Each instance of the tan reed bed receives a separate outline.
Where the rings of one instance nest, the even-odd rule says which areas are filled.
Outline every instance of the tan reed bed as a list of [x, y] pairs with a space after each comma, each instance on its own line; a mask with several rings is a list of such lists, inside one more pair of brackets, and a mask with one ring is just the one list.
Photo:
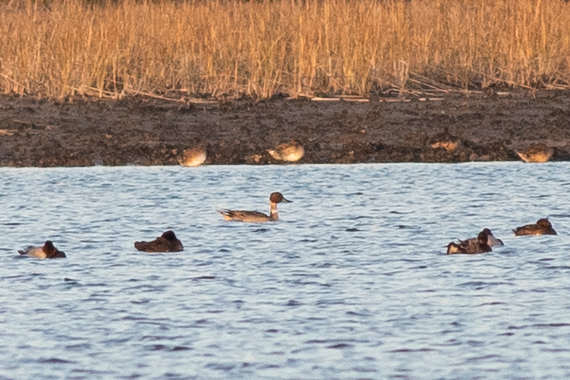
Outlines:
[[214, 97], [245, 95], [263, 99], [280, 92], [295, 96], [301, 94], [354, 94], [366, 96], [378, 88], [456, 90], [474, 89], [497, 83], [533, 88], [568, 88], [570, 83], [570, 5], [561, 0], [414, 0], [410, 2], [371, 0], [240, 1], [236, 0], [170, 1], [165, 0], [147, 1], [126, 0], [117, 2], [60, 0], [5, 0], [0, 5], [0, 90], [5, 93], [28, 94], [35, 96], [58, 97], [81, 94], [116, 97], [140, 93], [171, 97], [206, 95]]

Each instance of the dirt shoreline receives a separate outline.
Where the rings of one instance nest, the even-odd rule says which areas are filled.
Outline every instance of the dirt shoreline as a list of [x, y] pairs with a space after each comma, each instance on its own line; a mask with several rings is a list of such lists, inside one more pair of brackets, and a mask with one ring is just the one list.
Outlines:
[[[34, 167], [113, 165], [177, 165], [184, 151], [201, 143], [206, 145], [208, 153], [206, 164], [278, 164], [266, 150], [296, 138], [305, 146], [305, 155], [298, 163], [434, 162], [499, 161], [520, 160], [515, 151], [541, 141], [554, 149], [553, 161], [570, 161], [570, 91], [544, 91], [533, 96], [522, 92], [500, 96], [452, 94], [436, 100], [395, 101], [398, 99], [375, 99], [365, 103], [345, 101], [322, 101], [275, 99], [260, 102], [240, 101], [209, 104], [185, 104], [160, 99], [130, 98], [121, 100], [75, 99], [63, 101], [6, 96], [0, 97], [0, 166]], [[430, 146], [445, 129], [457, 137], [458, 147], [451, 151]]]

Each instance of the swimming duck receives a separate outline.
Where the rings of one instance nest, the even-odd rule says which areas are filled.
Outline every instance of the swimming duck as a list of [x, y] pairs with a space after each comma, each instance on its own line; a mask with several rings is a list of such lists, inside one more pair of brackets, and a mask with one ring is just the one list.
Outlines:
[[39, 247], [30, 246], [22, 250], [18, 251], [20, 255], [27, 255], [31, 257], [39, 258], [44, 259], [63, 258], [67, 258], [64, 252], [60, 251], [53, 245], [52, 241], [46, 240], [43, 246]]
[[204, 163], [207, 157], [207, 153], [204, 146], [200, 146], [195, 148], [189, 149], [183, 151], [183, 158], [178, 160], [181, 166], [189, 167], [193, 167], [198, 166]]
[[274, 159], [279, 160], [294, 162], [300, 160], [304, 155], [304, 149], [301, 143], [297, 140], [293, 140], [289, 143], [286, 143], [278, 145], [275, 150], [269, 149], [267, 151]]
[[477, 235], [477, 241], [473, 244], [466, 244], [450, 242], [447, 247], [447, 254], [474, 254], [487, 252], [491, 252], [492, 250], [488, 243], [488, 234], [482, 231]]
[[547, 147], [544, 143], [538, 143], [532, 145], [525, 149], [520, 151], [515, 152], [520, 156], [523, 161], [527, 162], [540, 163], [547, 162], [552, 156], [555, 149]]
[[[490, 229], [486, 228], [481, 231], [486, 234], [488, 238], [488, 244], [490, 247], [497, 246], [501, 246], [505, 244], [501, 240], [496, 238], [493, 234]], [[478, 243], [478, 238], [469, 238], [471, 239], [464, 240], [460, 240], [460, 245], [465, 246], [476, 246]]]
[[218, 210], [225, 220], [230, 221], [232, 220], [237, 221], [257, 223], [263, 222], [274, 221], [278, 221], [277, 203], [285, 202], [286, 203], [292, 203], [288, 200], [283, 197], [283, 195], [279, 192], [275, 192], [270, 195], [270, 215], [255, 211], [231, 210]]
[[527, 225], [517, 228], [513, 230], [515, 236], [532, 235], [557, 235], [556, 231], [553, 229], [552, 225], [549, 220], [545, 218], [541, 218], [534, 224]]
[[454, 150], [458, 147], [459, 139], [456, 137], [449, 133], [448, 127], [445, 127], [444, 132], [435, 135], [431, 138], [429, 143], [431, 147], [435, 149], [439, 148], [443, 148], [449, 152]]
[[147, 252], [178, 252], [183, 250], [183, 246], [180, 240], [178, 239], [173, 231], [170, 230], [165, 232], [159, 237], [152, 241], [148, 242], [135, 242], [134, 246], [137, 250]]

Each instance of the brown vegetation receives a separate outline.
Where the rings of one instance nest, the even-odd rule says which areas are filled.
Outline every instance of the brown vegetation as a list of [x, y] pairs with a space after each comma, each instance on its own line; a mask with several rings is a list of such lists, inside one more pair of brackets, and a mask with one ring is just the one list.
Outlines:
[[265, 98], [278, 94], [354, 94], [368, 96], [388, 88], [405, 89], [467, 90], [502, 84], [517, 87], [544, 88], [570, 88], [570, 4], [560, 0], [432, 0], [428, 1], [326, 0], [240, 1], [236, 0], [138, 1], [10, 0], [0, 4], [0, 92], [57, 98], [82, 94], [117, 98], [141, 93], [180, 98], [198, 95]]

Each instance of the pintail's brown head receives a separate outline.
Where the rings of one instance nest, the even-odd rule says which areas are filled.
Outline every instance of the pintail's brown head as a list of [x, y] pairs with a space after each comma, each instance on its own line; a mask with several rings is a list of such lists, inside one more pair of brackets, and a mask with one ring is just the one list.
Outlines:
[[549, 220], [545, 218], [542, 218], [538, 220], [536, 224], [542, 227], [547, 228], [552, 228], [552, 225]]
[[484, 228], [482, 232], [483, 232], [488, 236], [494, 236], [490, 229], [488, 228]]
[[286, 203], [290, 203], [293, 201], [290, 201], [284, 198], [284, 196], [279, 192], [275, 192], [270, 195], [270, 202], [273, 203], [279, 203], [283, 202]]

